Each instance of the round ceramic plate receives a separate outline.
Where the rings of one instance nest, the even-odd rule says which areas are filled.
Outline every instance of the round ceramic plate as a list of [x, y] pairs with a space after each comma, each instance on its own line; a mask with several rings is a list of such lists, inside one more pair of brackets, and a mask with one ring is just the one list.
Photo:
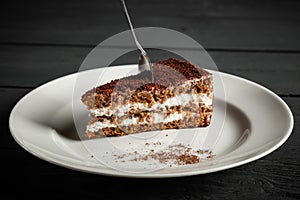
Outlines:
[[[235, 167], [259, 159], [275, 150], [285, 142], [291, 133], [293, 126], [293, 117], [291, 111], [284, 101], [271, 91], [253, 82], [228, 74], [212, 71], [215, 80], [219, 80], [223, 82], [215, 81], [214, 86], [215, 91], [224, 91], [224, 95], [215, 94], [219, 101], [226, 103], [226, 112], [222, 112], [222, 109], [218, 108], [221, 104], [215, 103], [213, 116], [224, 116], [222, 126], [216, 120], [212, 120], [207, 137], [209, 139], [211, 133], [217, 133], [218, 137], [214, 137], [215, 143], [210, 144], [216, 156], [212, 159], [195, 164], [174, 166], [168, 166], [150, 170], [129, 170], [133, 165], [122, 166], [122, 170], [116, 166], [125, 162], [116, 162], [112, 165], [94, 158], [93, 152], [87, 148], [88, 142], [80, 139], [74, 121], [74, 88], [79, 76], [84, 73], [84, 77], [91, 77], [95, 74], [103, 74], [103, 69], [97, 69], [69, 75], [49, 82], [37, 88], [26, 95], [16, 104], [11, 113], [9, 123], [11, 132], [15, 140], [26, 150], [36, 156], [47, 161], [64, 167], [87, 172], [115, 176], [153, 178], [186, 176], [209, 173]], [[130, 73], [133, 69], [137, 69], [137, 65], [126, 65], [106, 68], [101, 83], [117, 78], [124, 74]], [[110, 139], [91, 140], [98, 141], [102, 144], [97, 146], [97, 150], [113, 156], [105, 144], [109, 142], [117, 146], [125, 147], [130, 144], [131, 137], [124, 136]], [[181, 138], [189, 138], [189, 133], [184, 137], [180, 137], [188, 130], [168, 130], [168, 135], [178, 135], [177, 140]], [[82, 92], [90, 89], [92, 85], [86, 84], [81, 87]], [[107, 162], [114, 162], [116, 159], [109, 159], [106, 155]], [[151, 139], [156, 138], [166, 133], [162, 132]], [[139, 138], [142, 144], [145, 141]]]

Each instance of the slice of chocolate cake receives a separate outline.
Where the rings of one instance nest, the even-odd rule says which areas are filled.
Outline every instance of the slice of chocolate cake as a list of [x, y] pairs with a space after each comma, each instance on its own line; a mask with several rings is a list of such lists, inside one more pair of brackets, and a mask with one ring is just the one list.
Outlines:
[[88, 138], [103, 136], [119, 136], [141, 132], [157, 130], [205, 127], [209, 125], [211, 120], [213, 107], [213, 93], [212, 74], [207, 71], [188, 62], [170, 58], [171, 59], [160, 61], [153, 65], [153, 71], [154, 81], [152, 84], [149, 77], [150, 73], [147, 70], [139, 74], [115, 80], [90, 90], [82, 96], [82, 101], [90, 112], [91, 119], [87, 125], [86, 134]]

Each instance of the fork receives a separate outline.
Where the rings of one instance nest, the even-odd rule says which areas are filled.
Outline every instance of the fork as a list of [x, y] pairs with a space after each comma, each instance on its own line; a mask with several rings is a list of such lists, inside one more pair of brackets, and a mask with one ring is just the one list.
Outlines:
[[153, 83], [152, 65], [152, 64], [149, 57], [147, 53], [140, 44], [136, 37], [134, 29], [132, 24], [131, 21], [126, 5], [124, 0], [120, 0], [123, 7], [124, 8], [124, 12], [126, 16], [131, 32], [135, 43], [138, 48], [140, 51], [138, 66], [138, 69], [139, 73], [145, 71], [150, 71], [151, 76], [151, 80]]

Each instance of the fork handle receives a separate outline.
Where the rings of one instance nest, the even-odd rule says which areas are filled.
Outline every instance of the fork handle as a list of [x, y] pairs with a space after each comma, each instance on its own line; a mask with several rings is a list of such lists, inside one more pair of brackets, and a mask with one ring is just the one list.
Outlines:
[[134, 39], [134, 41], [136, 45], [144, 56], [148, 55], [147, 54], [146, 52], [142, 47], [138, 41], [136, 36], [134, 30], [129, 14], [124, 0], [120, 0], [123, 7], [124, 11], [125, 14], [130, 27], [131, 32]]

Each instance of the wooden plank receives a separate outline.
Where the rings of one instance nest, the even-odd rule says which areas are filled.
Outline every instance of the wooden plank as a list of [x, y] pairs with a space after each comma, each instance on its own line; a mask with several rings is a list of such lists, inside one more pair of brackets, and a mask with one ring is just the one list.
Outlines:
[[[141, 3], [139, 0], [131, 0], [126, 2], [131, 14], [144, 15], [144, 16], [157, 15], [157, 14], [165, 16], [171, 15], [186, 16], [195, 16], [221, 18], [252, 19], [277, 20], [299, 20], [299, 9], [300, 5], [299, 1], [293, 0], [267, 0], [263, 1], [257, 0], [248, 1], [236, 0], [229, 0], [225, 1], [221, 0], [204, 0], [200, 1], [196, 0], [177, 1], [171, 0], [166, 0], [162, 1], [158, 0], [152, 0]], [[102, 16], [111, 15], [111, 13], [123, 15], [120, 11], [121, 7], [118, 1], [102, 0], [103, 1], [91, 0], [84, 2], [78, 0], [64, 1], [56, 0], [41, 2], [37, 0], [28, 0], [25, 2], [18, 2], [14, 0], [3, 2], [1, 15], [5, 16], [5, 19], [16, 18], [24, 14], [27, 16], [37, 16], [46, 15], [50, 16], [56, 13], [63, 17], [72, 14], [86, 15], [91, 16], [99, 12]], [[150, 12], [145, 12], [145, 10], [152, 11]]]
[[[17, 144], [12, 137], [9, 130], [9, 126], [8, 121], [10, 113], [14, 106], [17, 102], [20, 99], [27, 93], [31, 90], [29, 89], [17, 89], [0, 88], [0, 99], [1, 97], [0, 106], [0, 120], [1, 124], [0, 129], [1, 127], [0, 142], [0, 146], [2, 146], [2, 149], [5, 149], [5, 153], [0, 151], [0, 155], [7, 157], [6, 161], [14, 160], [14, 156], [12, 155], [15, 151], [19, 151], [23, 148], [17, 146]], [[13, 153], [10, 153], [11, 150], [13, 150]], [[7, 163], [8, 165], [9, 167], [9, 163]], [[20, 157], [16, 158], [19, 159]]]
[[35, 87], [52, 79], [75, 72], [79, 69], [81, 63], [90, 50], [89, 48], [71, 48], [49, 47], [34, 47], [22, 46], [17, 48], [14, 46], [2, 46], [0, 49], [0, 61], [1, 59], [0, 68], [1, 86], [12, 86], [31, 87]]
[[[174, 179], [132, 179], [109, 177], [79, 172], [57, 166], [42, 160], [32, 155], [20, 147], [12, 138], [8, 129], [8, 125], [7, 121], [9, 113], [14, 104], [25, 94], [30, 90], [23, 89], [10, 89], [0, 88], [0, 119], [1, 123], [0, 146], [0, 153], [1, 157], [4, 162], [0, 166], [0, 170], [8, 175], [1, 178], [4, 183], [0, 197], [4, 196], [15, 197], [15, 195], [21, 195], [24, 197], [38, 196], [47, 193], [51, 197], [56, 197], [57, 193], [62, 198], [70, 197], [79, 195], [91, 197], [99, 197], [99, 191], [89, 187], [96, 184], [101, 190], [101, 196], [106, 197], [115, 197], [121, 195], [124, 197], [131, 197], [133, 193], [137, 198], [151, 197], [155, 199], [169, 198], [174, 199], [226, 199], [229, 195], [231, 199], [255, 199], [257, 193], [263, 199], [298, 199], [300, 183], [299, 176], [299, 145], [300, 135], [298, 134], [300, 130], [300, 98], [283, 98], [291, 107], [293, 111], [295, 119], [295, 124], [293, 132], [287, 142], [274, 152], [254, 162], [231, 169], [210, 174], [188, 177], [179, 178], [174, 181]], [[18, 193], [11, 193], [8, 188], [18, 188]], [[118, 185], [118, 193], [116, 193], [115, 185]]]
[[[221, 0], [201, 0], [203, 1], [193, 0], [180, 1], [168, 0], [161, 1], [159, 0], [150, 0], [142, 3], [138, 0], [126, 1], [128, 8], [136, 13], [148, 15], [144, 10], [151, 9], [151, 12], [155, 14], [160, 13], [162, 9], [165, 15], [167, 15], [171, 12], [178, 15], [187, 13], [186, 14], [194, 16], [214, 17], [251, 18], [283, 20], [299, 19], [299, 14], [298, 9], [300, 5], [299, 1], [295, 0], [267, 0], [263, 1], [257, 0], [248, 1], [238, 0], [229, 0], [225, 1]], [[62, 10], [65, 13], [75, 13], [79, 11], [84, 12], [87, 14], [91, 14], [91, 12], [100, 12], [105, 15], [115, 9], [118, 12], [120, 5], [118, 1], [113, 1], [105, 0], [99, 1], [95, 0], [91, 0], [84, 2], [77, 0], [62, 1], [58, 0], [46, 1], [42, 3], [37, 0], [28, 0], [25, 2], [21, 2], [14, 0], [4, 2], [2, 6], [3, 11], [2, 14], [10, 13], [15, 10], [14, 14], [26, 13], [30, 15], [29, 11], [33, 11], [33, 13], [43, 14], [49, 14], [56, 10], [59, 14]]]
[[[77, 72], [82, 62], [92, 48], [63, 47], [47, 46], [49, 47], [31, 46], [13, 46], [5, 45], [0, 48], [0, 86], [19, 87], [36, 87], [41, 84], [64, 75]], [[269, 88], [278, 94], [287, 95], [291, 94], [300, 95], [299, 65], [300, 67], [299, 57], [298, 53], [291, 54], [279, 53], [260, 53], [238, 52], [216, 52], [214, 51], [209, 53], [221, 71], [240, 76], [259, 83]], [[112, 65], [128, 64], [137, 63], [138, 56], [138, 52], [134, 51], [119, 58]], [[153, 61], [173, 57], [174, 55], [166, 52], [155, 50], [148, 50]]]
[[[132, 1], [128, 2], [134, 21], [135, 27], [145, 27], [150, 26], [170, 28], [184, 33], [195, 39], [206, 48], [217, 49], [239, 49], [300, 51], [300, 19], [299, 15], [300, 3], [297, 1], [267, 1], [262, 3], [261, 1], [236, 1], [232, 0], [228, 2], [219, 0], [211, 1], [155, 1], [147, 1], [142, 4], [137, 1]], [[120, 32], [128, 29], [127, 23], [120, 8], [119, 2], [103, 1], [95, 1], [85, 2], [81, 1], [63, 2], [51, 1], [43, 3], [36, 1], [27, 4], [27, 1], [23, 3], [13, 4], [2, 7], [3, 11], [0, 20], [1, 25], [0, 42], [5, 43], [38, 43], [92, 45], [96, 45], [111, 36]]]
[[299, 66], [300, 68], [299, 54], [292, 54], [270, 53], [253, 53], [231, 52], [211, 52], [210, 54], [221, 71], [236, 75], [250, 80], [262, 85], [270, 89], [278, 94], [287, 95], [293, 94], [298, 95], [300, 94], [300, 88], [297, 86], [300, 85], [299, 76]]

